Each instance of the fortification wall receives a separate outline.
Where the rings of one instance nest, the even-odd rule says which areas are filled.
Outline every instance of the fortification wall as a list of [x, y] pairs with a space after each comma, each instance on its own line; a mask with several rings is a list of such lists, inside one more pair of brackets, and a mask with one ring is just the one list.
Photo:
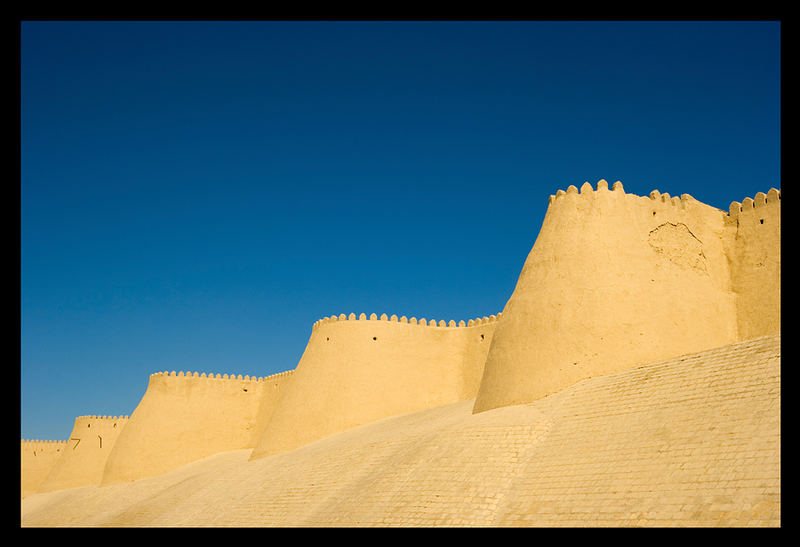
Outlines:
[[96, 485], [100, 482], [105, 464], [128, 421], [128, 416], [82, 416], [75, 419], [73, 429], [60, 456], [47, 476], [36, 491], [41, 493], [70, 488]]
[[186, 464], [221, 452], [252, 448], [250, 460], [297, 448], [340, 432], [383, 419], [475, 398], [473, 413], [535, 401], [583, 380], [760, 336], [780, 333], [780, 192], [774, 189], [732, 204], [727, 213], [685, 195], [674, 197], [654, 191], [647, 197], [626, 194], [618, 181], [611, 190], [602, 179], [594, 190], [589, 183], [551, 195], [543, 225], [502, 314], [459, 323], [392, 316], [340, 315], [316, 321], [298, 368], [265, 378], [168, 372], [152, 374], [144, 396], [131, 417], [78, 417], [67, 444], [37, 451], [33, 441], [22, 445], [22, 492], [41, 492], [97, 484], [105, 485], [163, 474]]
[[251, 454], [253, 459], [293, 449], [336, 433], [388, 417], [443, 405], [475, 397], [497, 318], [493, 316], [459, 323], [392, 316], [343, 315], [322, 319], [315, 323], [308, 344], [291, 380], [282, 393], [271, 419]]
[[732, 287], [726, 239], [726, 214], [685, 194], [679, 198], [653, 191], [648, 198], [625, 193], [620, 181], [610, 190], [606, 181], [600, 180], [595, 191], [588, 182], [579, 190], [573, 185], [551, 197], [543, 224], [495, 331], [473, 411], [478, 412], [502, 406], [526, 403], [556, 392], [580, 380], [735, 342], [738, 338], [737, 306]]
[[102, 476], [101, 484], [106, 485], [161, 474], [186, 464], [220, 452], [253, 447], [256, 433], [262, 429], [258, 422], [262, 404], [263, 395], [272, 390], [269, 378], [199, 373], [188, 373], [171, 371], [152, 374], [146, 391], [109, 457]]
[[249, 447], [254, 447], [262, 436], [265, 428], [271, 420], [281, 395], [286, 389], [286, 385], [290, 382], [294, 374], [294, 370], [289, 370], [264, 378], [264, 383], [262, 387], [261, 401], [256, 420], [256, 426], [253, 431], [253, 435]]
[[781, 193], [773, 187], [768, 193], [758, 192], [754, 199], [747, 197], [741, 203], [732, 201], [726, 223], [732, 233], [730, 246], [732, 290], [736, 296], [737, 317], [739, 338], [743, 340], [763, 335], [780, 333], [781, 287], [780, 255], [781, 237]]
[[51, 471], [67, 446], [67, 441], [45, 440], [21, 440], [21, 494], [23, 498], [36, 492], [44, 480]]

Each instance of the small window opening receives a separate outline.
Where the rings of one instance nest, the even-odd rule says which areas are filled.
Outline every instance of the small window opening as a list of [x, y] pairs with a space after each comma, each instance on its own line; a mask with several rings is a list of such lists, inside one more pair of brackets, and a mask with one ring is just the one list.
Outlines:
[[653, 211], [652, 215], [653, 213], [654, 217], [656, 215], [656, 211]]
[[760, 219], [760, 224], [764, 224], [764, 219]]
[[481, 336], [481, 340], [484, 340], [485, 337], [484, 334], [479, 335]]
[[247, 388], [243, 388], [243, 391], [246, 392], [247, 392]]
[[329, 341], [330, 338], [328, 337], [326, 337], [326, 341]]
[[377, 337], [373, 337], [373, 340], [377, 340]]

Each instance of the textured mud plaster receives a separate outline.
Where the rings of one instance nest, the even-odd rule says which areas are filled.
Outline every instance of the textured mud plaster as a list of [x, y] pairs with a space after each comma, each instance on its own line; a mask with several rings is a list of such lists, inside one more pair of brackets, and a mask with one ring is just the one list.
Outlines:
[[650, 245], [655, 252], [681, 268], [692, 269], [707, 274], [706, 258], [703, 252], [702, 242], [689, 229], [684, 223], [665, 223], [650, 231], [648, 239]]

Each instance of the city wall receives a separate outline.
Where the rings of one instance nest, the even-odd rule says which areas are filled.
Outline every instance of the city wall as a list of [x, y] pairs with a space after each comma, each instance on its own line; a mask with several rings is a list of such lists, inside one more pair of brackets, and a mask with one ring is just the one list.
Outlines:
[[39, 493], [78, 487], [97, 485], [101, 478], [105, 464], [128, 421], [128, 416], [80, 416], [75, 419], [73, 429], [59, 457], [50, 472], [37, 489]]
[[781, 196], [779, 191], [773, 188], [768, 193], [758, 192], [753, 199], [748, 197], [741, 202], [732, 202], [725, 220], [727, 228], [731, 270], [732, 290], [736, 296], [738, 333], [741, 340], [780, 332], [781, 288]]
[[21, 494], [23, 498], [36, 492], [44, 480], [51, 471], [67, 446], [67, 441], [45, 440], [21, 440]]
[[[107, 485], [161, 474], [186, 464], [220, 452], [253, 447], [256, 435], [264, 428], [258, 423], [259, 417], [268, 417], [271, 411], [261, 408], [266, 395], [274, 395], [275, 387], [283, 382], [284, 376], [261, 378], [239, 375], [173, 372], [152, 373], [146, 391], [107, 461], [100, 485]], [[274, 399], [267, 396], [268, 404]]]
[[[780, 246], [779, 191], [771, 190], [773, 205], [751, 206], [752, 200], [745, 200], [738, 217], [701, 203], [687, 194], [678, 197], [653, 191], [647, 198], [626, 193], [619, 181], [610, 189], [602, 179], [595, 190], [586, 182], [579, 191], [574, 185], [551, 196], [544, 222], [496, 329], [474, 408], [475, 412], [537, 400], [586, 378], [602, 375], [689, 353], [720, 346], [762, 334], [778, 334], [780, 322], [779, 294]], [[768, 218], [764, 225], [755, 219]]]
[[342, 315], [323, 319], [314, 324], [309, 342], [290, 382], [282, 394], [272, 417], [252, 453], [253, 459], [292, 449], [339, 432], [395, 415], [434, 407], [475, 397], [497, 317], [491, 316], [459, 323], [392, 316]]
[[627, 195], [619, 181], [611, 189], [603, 179], [596, 185], [571, 186], [551, 196], [541, 230], [526, 260], [516, 286], [502, 313], [460, 323], [391, 316], [343, 314], [316, 321], [298, 368], [265, 378], [176, 372], [152, 374], [144, 396], [129, 420], [121, 418], [115, 426], [98, 417], [78, 417], [69, 440], [58, 457], [39, 451], [33, 456], [33, 444], [22, 444], [23, 494], [94, 484], [106, 485], [157, 475], [220, 452], [252, 447], [251, 460], [291, 450], [343, 431], [383, 419], [475, 398], [473, 413], [535, 401], [584, 380], [760, 336], [780, 333], [780, 191], [774, 189], [731, 204], [727, 212], [701, 203], [689, 195], [673, 196], [654, 191], [648, 196]]

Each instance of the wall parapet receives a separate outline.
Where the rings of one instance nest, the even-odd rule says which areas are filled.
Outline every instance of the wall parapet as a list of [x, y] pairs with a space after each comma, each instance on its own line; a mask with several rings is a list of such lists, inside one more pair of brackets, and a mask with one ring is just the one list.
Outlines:
[[84, 415], [74, 418], [77, 420], [86, 420], [90, 419], [95, 420], [100, 420], [117, 421], [130, 419], [128, 415], [113, 416], [101, 415]]
[[691, 202], [698, 202], [695, 198], [689, 194], [682, 194], [679, 196], [672, 196], [668, 193], [662, 193], [657, 190], [652, 190], [648, 196], [640, 196], [633, 194], [627, 194], [624, 190], [623, 184], [619, 180], [613, 183], [611, 190], [609, 190], [609, 185], [606, 180], [602, 179], [596, 183], [596, 191], [588, 181], [581, 186], [580, 190], [574, 185], [570, 185], [566, 191], [560, 189], [553, 195], [549, 196], [548, 204], [551, 205], [559, 201], [563, 201], [568, 196], [593, 197], [599, 192], [610, 192], [622, 196], [631, 196], [643, 198], [648, 198], [653, 201], [665, 204], [670, 204], [677, 207], [686, 208], [687, 204]]
[[357, 316], [355, 313], [334, 315], [321, 318], [313, 323], [312, 330], [323, 324], [342, 321], [379, 321], [442, 328], [465, 328], [484, 325], [493, 323], [501, 318], [502, 312], [499, 313], [472, 319], [467, 321], [461, 320], [457, 322], [454, 320], [441, 320], [411, 317], [392, 315], [390, 318], [384, 313], [379, 317], [374, 312], [368, 317], [364, 312]]
[[770, 206], [779, 205], [781, 198], [781, 191], [772, 187], [767, 193], [759, 192], [755, 194], [754, 198], [747, 197], [743, 199], [741, 203], [736, 201], [731, 202], [728, 212], [728, 216], [732, 218], [738, 218], [740, 215], [755, 212], [755, 210], [766, 206]]
[[52, 440], [30, 439], [21, 439], [21, 443], [26, 447], [34, 447], [38, 445], [46, 446], [61, 445], [66, 445], [68, 441], [64, 440]]
[[259, 383], [271, 381], [293, 373], [294, 371], [290, 370], [263, 377], [259, 377], [239, 374], [229, 374], [211, 373], [192, 371], [170, 371], [156, 372], [151, 374], [149, 378], [167, 378], [198, 379], [228, 381], [242, 381]]

